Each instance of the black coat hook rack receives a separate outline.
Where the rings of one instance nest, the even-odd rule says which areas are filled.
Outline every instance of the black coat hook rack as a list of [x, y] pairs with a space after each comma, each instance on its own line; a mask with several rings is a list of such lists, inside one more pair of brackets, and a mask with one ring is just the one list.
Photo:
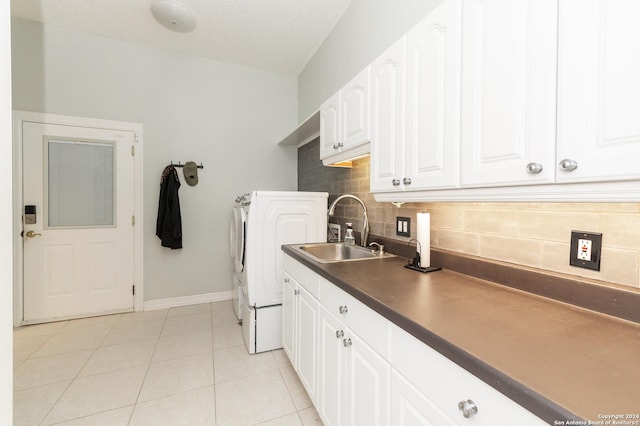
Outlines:
[[[174, 164], [172, 160], [171, 165], [171, 166], [179, 168], [183, 168], [184, 166], [184, 165], [180, 163], [182, 162], [178, 162], [178, 164]], [[202, 163], [201, 161], [200, 165], [195, 166], [199, 169], [203, 169], [204, 167]]]

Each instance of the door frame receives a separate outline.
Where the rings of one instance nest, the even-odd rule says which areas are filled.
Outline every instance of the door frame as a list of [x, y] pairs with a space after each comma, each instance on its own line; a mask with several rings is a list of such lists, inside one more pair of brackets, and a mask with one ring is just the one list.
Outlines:
[[24, 323], [23, 309], [24, 303], [24, 293], [23, 289], [24, 281], [23, 272], [24, 262], [21, 232], [23, 227], [22, 218], [23, 194], [23, 150], [22, 133], [23, 123], [31, 122], [80, 127], [96, 128], [112, 130], [129, 131], [135, 133], [134, 142], [135, 151], [134, 160], [134, 213], [135, 217], [134, 236], [134, 280], [135, 290], [133, 311], [142, 311], [144, 307], [143, 270], [143, 151], [143, 124], [139, 123], [114, 121], [83, 117], [13, 110], [13, 226], [13, 250], [14, 260], [13, 264], [14, 290], [14, 326], [18, 326]]

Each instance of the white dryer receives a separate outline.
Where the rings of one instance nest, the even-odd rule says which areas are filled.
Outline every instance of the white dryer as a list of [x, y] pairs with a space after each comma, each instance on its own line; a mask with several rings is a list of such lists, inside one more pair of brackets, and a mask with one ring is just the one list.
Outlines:
[[[243, 305], [242, 320], [243, 338], [250, 354], [281, 348], [282, 312], [282, 271], [283, 253], [280, 247], [285, 244], [320, 242], [326, 241], [327, 229], [327, 193], [267, 191], [253, 191], [244, 202], [245, 221], [244, 236], [245, 243], [242, 255], [236, 253], [236, 264], [243, 263], [239, 277]], [[239, 256], [243, 261], [237, 262]]]
[[243, 300], [240, 285], [241, 274], [243, 273], [245, 260], [246, 226], [248, 203], [250, 194], [245, 194], [236, 198], [236, 203], [233, 209], [230, 225], [230, 254], [233, 262], [232, 283], [232, 293], [233, 307], [235, 314], [239, 321], [242, 321]]

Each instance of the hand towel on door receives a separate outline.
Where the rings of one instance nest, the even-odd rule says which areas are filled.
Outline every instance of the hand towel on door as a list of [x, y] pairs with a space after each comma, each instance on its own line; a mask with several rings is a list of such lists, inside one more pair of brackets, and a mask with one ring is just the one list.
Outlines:
[[160, 238], [162, 246], [174, 249], [182, 249], [182, 243], [181, 214], [178, 192], [181, 184], [176, 170], [173, 165], [168, 165], [162, 172], [160, 183], [160, 191], [157, 222], [156, 227], [156, 235]]

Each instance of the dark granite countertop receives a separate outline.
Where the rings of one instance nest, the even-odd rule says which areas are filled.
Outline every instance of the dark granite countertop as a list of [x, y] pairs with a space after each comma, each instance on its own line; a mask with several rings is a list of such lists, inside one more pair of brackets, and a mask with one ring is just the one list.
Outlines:
[[543, 419], [548, 422], [584, 419], [598, 421], [600, 415], [617, 414], [640, 414], [640, 324], [624, 320], [445, 269], [427, 275], [404, 268], [405, 258], [393, 258], [320, 264], [301, 254], [292, 246], [283, 246], [283, 251], [358, 299], [383, 316]]

